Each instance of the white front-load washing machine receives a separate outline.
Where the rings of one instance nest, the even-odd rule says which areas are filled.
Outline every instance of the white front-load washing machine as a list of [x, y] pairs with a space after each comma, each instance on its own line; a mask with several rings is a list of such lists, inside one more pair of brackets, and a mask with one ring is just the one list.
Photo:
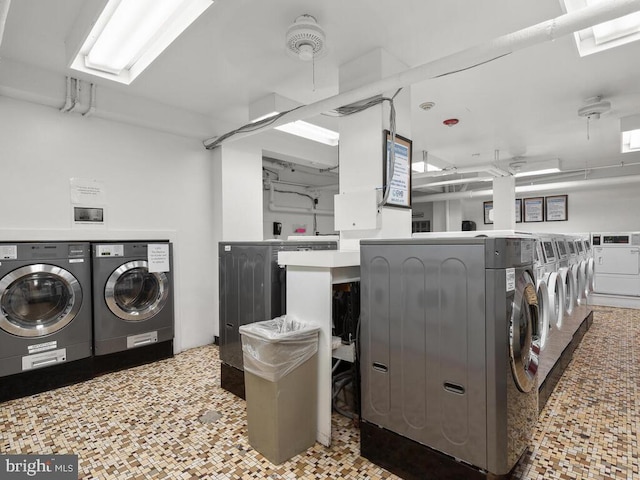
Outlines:
[[543, 280], [547, 286], [548, 294], [549, 322], [550, 325], [549, 336], [553, 335], [555, 331], [562, 328], [564, 316], [564, 297], [565, 293], [563, 280], [560, 274], [558, 265], [559, 259], [555, 244], [552, 237], [546, 235], [540, 237], [540, 242], [542, 251], [544, 266], [544, 273]]
[[0, 243], [0, 401], [40, 392], [90, 378], [91, 374], [92, 333], [91, 326], [91, 279], [89, 243], [43, 242], [21, 243]]
[[556, 249], [559, 257], [558, 262], [558, 272], [562, 280], [564, 291], [564, 311], [565, 315], [572, 315], [576, 302], [576, 287], [574, 277], [571, 271], [572, 266], [570, 253], [565, 236], [556, 236], [554, 239], [556, 245]]
[[92, 245], [94, 325], [94, 345], [97, 370], [108, 371], [173, 356], [174, 321], [172, 244], [166, 241], [134, 241], [130, 242], [96, 243]]

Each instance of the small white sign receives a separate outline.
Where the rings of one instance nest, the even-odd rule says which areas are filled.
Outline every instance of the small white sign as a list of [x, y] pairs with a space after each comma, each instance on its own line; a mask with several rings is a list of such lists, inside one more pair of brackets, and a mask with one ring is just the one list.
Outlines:
[[50, 350], [56, 349], [57, 347], [57, 341], [52, 341], [50, 342], [42, 343], [28, 346], [28, 352], [29, 354], [33, 354]]
[[84, 263], [84, 259], [80, 258], [76, 259], [69, 259], [69, 263], [71, 264], [76, 263]]
[[531, 242], [524, 241], [520, 243], [521, 247], [521, 263], [528, 263], [532, 262], [533, 258], [533, 250], [534, 244], [535, 243]]
[[224, 248], [225, 252], [227, 252], [231, 251], [231, 245], [225, 245]]
[[170, 271], [169, 252], [169, 244], [149, 244], [147, 253], [148, 259], [148, 270], [150, 273], [159, 272], [166, 272]]
[[93, 206], [106, 205], [106, 191], [102, 182], [90, 179], [76, 178], [70, 178], [70, 191], [71, 203], [75, 205]]
[[507, 269], [506, 270], [506, 292], [514, 291], [516, 286], [516, 279], [515, 268], [509, 268]]

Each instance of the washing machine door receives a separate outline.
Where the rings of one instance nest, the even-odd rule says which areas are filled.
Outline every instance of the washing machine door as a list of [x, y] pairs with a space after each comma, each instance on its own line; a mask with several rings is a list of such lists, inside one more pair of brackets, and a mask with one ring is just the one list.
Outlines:
[[511, 369], [518, 389], [526, 393], [536, 388], [536, 376], [538, 367], [540, 348], [540, 336], [537, 330], [539, 321], [538, 300], [535, 284], [528, 272], [522, 271], [516, 280], [516, 289], [511, 310], [509, 337], [509, 345]]
[[0, 328], [9, 333], [23, 337], [35, 337], [44, 336], [58, 331], [70, 323], [78, 313], [82, 304], [83, 293], [79, 282], [71, 273], [60, 267], [47, 264], [32, 264], [12, 271], [0, 279]]
[[165, 273], [159, 272], [149, 273], [147, 261], [139, 260], [123, 264], [112, 273], [105, 284], [105, 301], [111, 312], [122, 320], [135, 322], [150, 319], [159, 313], [166, 303], [170, 288], [168, 279]]

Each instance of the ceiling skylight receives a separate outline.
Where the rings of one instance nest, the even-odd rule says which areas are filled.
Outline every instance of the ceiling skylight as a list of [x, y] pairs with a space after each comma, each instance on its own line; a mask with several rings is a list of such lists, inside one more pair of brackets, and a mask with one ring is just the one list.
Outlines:
[[[602, 23], [575, 33], [574, 35], [580, 56], [584, 56], [627, 44], [640, 39], [640, 12], [636, 12], [607, 22]], [[568, 12], [572, 12], [597, 3], [610, 0], [560, 0]]]
[[212, 4], [213, 0], [109, 0], [93, 26], [71, 66], [74, 69], [127, 84], [131, 82], [147, 67], [197, 18]]

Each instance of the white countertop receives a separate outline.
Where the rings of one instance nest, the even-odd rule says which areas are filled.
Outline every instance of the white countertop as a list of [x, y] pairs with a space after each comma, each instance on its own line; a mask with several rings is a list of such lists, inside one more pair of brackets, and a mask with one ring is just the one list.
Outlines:
[[280, 265], [293, 266], [323, 267], [331, 268], [355, 266], [360, 266], [360, 251], [320, 250], [316, 251], [282, 251], [278, 253], [278, 262]]

